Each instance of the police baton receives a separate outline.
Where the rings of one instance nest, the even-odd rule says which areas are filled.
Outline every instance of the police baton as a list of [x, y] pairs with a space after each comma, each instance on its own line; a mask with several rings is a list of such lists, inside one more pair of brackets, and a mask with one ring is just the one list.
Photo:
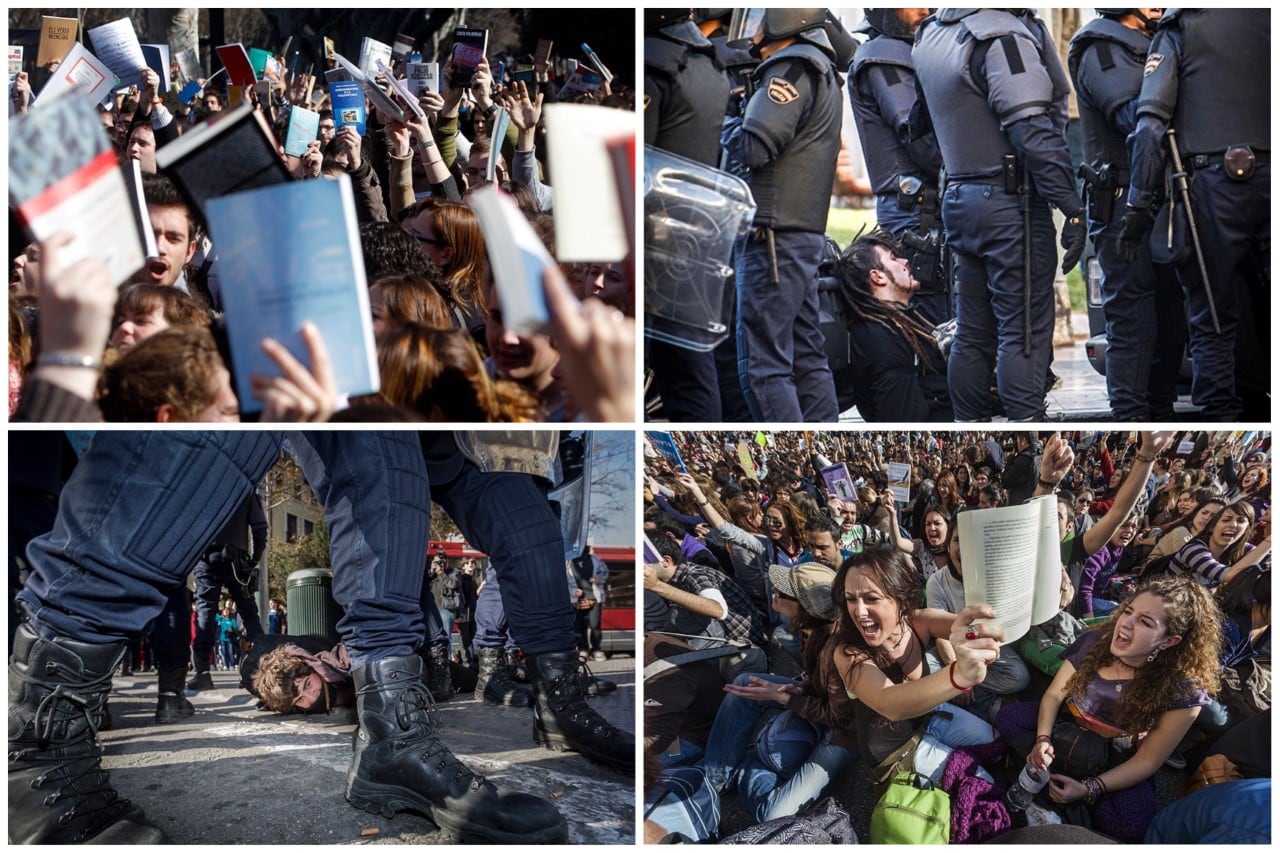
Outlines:
[[1170, 176], [1180, 195], [1185, 208], [1193, 245], [1214, 327], [1215, 333], [1221, 334], [1220, 326], [1213, 295], [1207, 273], [1207, 269], [1189, 192], [1188, 176], [1183, 164], [1176, 140], [1175, 130], [1171, 127], [1167, 132], [1170, 151], [1175, 170]]

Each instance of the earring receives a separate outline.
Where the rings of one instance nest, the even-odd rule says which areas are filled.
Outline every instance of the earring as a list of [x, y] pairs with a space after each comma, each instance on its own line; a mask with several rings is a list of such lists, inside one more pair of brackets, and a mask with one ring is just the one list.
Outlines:
[[1148, 657], [1146, 662], [1150, 663], [1155, 661], [1161, 648], [1162, 647], [1156, 647]]

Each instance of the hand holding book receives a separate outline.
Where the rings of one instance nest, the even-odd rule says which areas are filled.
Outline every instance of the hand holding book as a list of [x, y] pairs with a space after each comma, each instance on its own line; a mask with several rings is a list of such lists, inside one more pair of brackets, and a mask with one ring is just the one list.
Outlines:
[[995, 619], [997, 615], [994, 609], [984, 604], [964, 606], [954, 620], [949, 638], [956, 655], [955, 666], [958, 684], [963, 687], [970, 687], [985, 681], [987, 666], [999, 657], [1001, 644], [1006, 639], [1003, 630], [993, 622], [976, 622], [980, 619], [988, 620]]
[[313, 323], [303, 323], [301, 332], [312, 366], [311, 370], [294, 358], [284, 346], [269, 337], [262, 341], [262, 349], [281, 370], [281, 376], [250, 375], [252, 395], [263, 403], [261, 418], [263, 422], [327, 422], [338, 407], [339, 398], [328, 352], [320, 333]]

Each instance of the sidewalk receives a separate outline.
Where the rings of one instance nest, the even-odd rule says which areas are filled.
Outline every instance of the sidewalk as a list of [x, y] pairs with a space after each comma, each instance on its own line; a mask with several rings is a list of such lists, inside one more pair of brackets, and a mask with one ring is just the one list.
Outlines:
[[[236, 671], [212, 672], [217, 689], [189, 696], [198, 712], [180, 724], [158, 725], [154, 722], [156, 679], [154, 672], [116, 678], [110, 700], [113, 728], [100, 734], [106, 756], [103, 762], [120, 794], [134, 802], [178, 844], [452, 844], [426, 817], [404, 811], [391, 820], [353, 808], [344, 800], [345, 780], [350, 762], [354, 717], [286, 717], [255, 710], [256, 699], [239, 687]], [[553, 799], [569, 822], [570, 844], [633, 844], [635, 836], [634, 781], [571, 752], [557, 753], [532, 744], [532, 710], [499, 707], [474, 700], [468, 693], [437, 706], [446, 744], [471, 768], [503, 786]], [[617, 691], [590, 704], [618, 727], [634, 732], [635, 659], [621, 657], [591, 666], [594, 674], [619, 684]]]

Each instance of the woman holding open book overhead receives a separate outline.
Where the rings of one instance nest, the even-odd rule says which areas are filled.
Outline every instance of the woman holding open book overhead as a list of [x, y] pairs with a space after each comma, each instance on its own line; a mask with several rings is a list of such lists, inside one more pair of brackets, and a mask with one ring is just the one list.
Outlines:
[[1119, 607], [1107, 625], [1082, 635], [1064, 654], [1064, 662], [1039, 704], [1027, 702], [1007, 706], [998, 713], [996, 726], [1007, 745], [1035, 769], [1052, 772], [1046, 792], [1054, 803], [1064, 805], [1073, 823], [1089, 821], [1098, 830], [1126, 842], [1140, 842], [1158, 807], [1152, 778], [1170, 757], [1219, 686], [1221, 639], [1220, 613], [1208, 590], [1188, 577], [1165, 577], [1149, 582]]
[[[938, 610], [915, 608], [920, 598], [919, 576], [908, 557], [894, 550], [868, 550], [845, 561], [833, 582], [833, 596], [841, 611], [837, 629], [836, 668], [857, 708], [857, 738], [859, 753], [871, 768], [875, 782], [883, 788], [902, 770], [916, 770], [938, 784], [952, 747], [988, 743], [996, 737], [991, 725], [950, 702], [984, 681], [988, 665], [998, 658], [1004, 633], [997, 627], [974, 620], [994, 618], [994, 610], [984, 605], [964, 607], [958, 615]], [[955, 654], [950, 665], [931, 673], [924, 652], [938, 638], [949, 639]]]

